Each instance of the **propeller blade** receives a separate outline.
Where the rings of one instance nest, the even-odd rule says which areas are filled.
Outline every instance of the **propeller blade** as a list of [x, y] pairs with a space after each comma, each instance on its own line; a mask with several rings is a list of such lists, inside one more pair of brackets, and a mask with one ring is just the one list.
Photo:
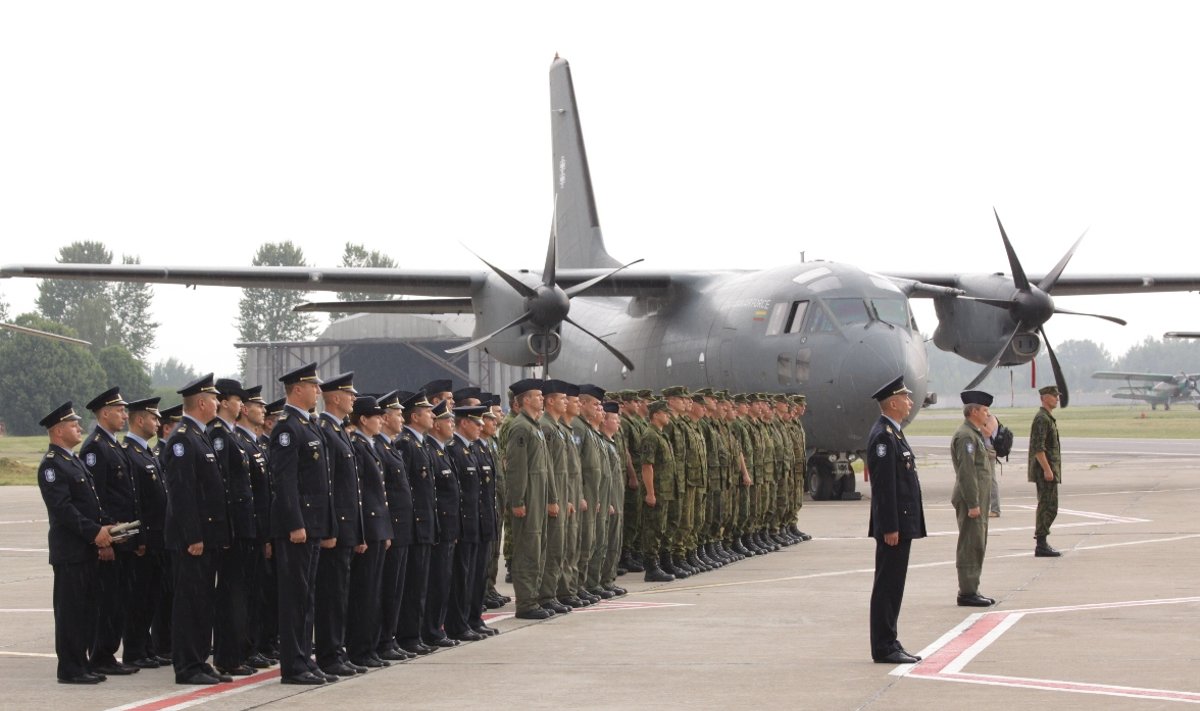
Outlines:
[[535, 296], [536, 292], [535, 290], [509, 274], [492, 264], [465, 245], [461, 245], [496, 273], [522, 296], [528, 298]]
[[573, 297], [585, 291], [596, 284], [630, 266], [644, 261], [644, 259], [639, 259], [622, 266], [615, 268], [601, 276], [595, 277], [565, 290], [568, 297]]
[[531, 312], [527, 311], [517, 318], [489, 334], [480, 338], [474, 340], [460, 346], [443, 351], [448, 354], [455, 354], [463, 352], [480, 345], [484, 343], [503, 331], [507, 329], [521, 324], [529, 320], [533, 316]]
[[1065, 379], [1062, 372], [1059, 362], [1042, 327], [1039, 327], [1038, 331], [1045, 343], [1059, 393], [1060, 406], [1064, 408], [1068, 406], [1069, 395]]
[[1121, 325], [1127, 325], [1126, 321], [1117, 317], [1098, 314], [1074, 311], [1059, 308], [1055, 307], [1055, 314], [1062, 314], [1086, 316], [1097, 318], [1112, 322]]
[[553, 286], [556, 282], [556, 269], [557, 261], [556, 257], [557, 245], [557, 191], [554, 197], [554, 205], [552, 217], [552, 227], [543, 276], [543, 285], [549, 287]]
[[1045, 292], [1050, 293], [1082, 240], [1088, 231], [1086, 229], [1053, 269], [1041, 281], [1038, 286]]
[[1015, 285], [1021, 291], [1030, 291], [1030, 283], [1008, 238], [1005, 230], [994, 207], [994, 213], [1002, 238], [1005, 247], [1012, 272]]
[[980, 384], [990, 373], [995, 368], [1006, 351], [1017, 333], [1021, 330], [1023, 324], [1018, 322], [1015, 328], [1009, 333], [1002, 346], [991, 360], [984, 368], [963, 390], [971, 390]]
[[635, 369], [633, 362], [623, 354], [600, 337], [580, 325], [568, 317], [563, 320], [587, 334], [597, 341], [620, 361], [631, 372]]

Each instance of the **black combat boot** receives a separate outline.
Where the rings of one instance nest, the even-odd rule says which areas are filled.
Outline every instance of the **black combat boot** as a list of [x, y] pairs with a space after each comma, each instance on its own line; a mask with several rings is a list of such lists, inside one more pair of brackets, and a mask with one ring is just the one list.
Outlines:
[[688, 565], [702, 572], [706, 572], [712, 569], [710, 566], [700, 560], [697, 551], [694, 549], [689, 552], [686, 559]]
[[1062, 555], [1060, 551], [1050, 546], [1047, 541], [1045, 536], [1036, 536], [1035, 557], [1058, 557]]
[[670, 582], [675, 580], [675, 576], [661, 569], [658, 564], [647, 558], [648, 564], [645, 568], [645, 582]]

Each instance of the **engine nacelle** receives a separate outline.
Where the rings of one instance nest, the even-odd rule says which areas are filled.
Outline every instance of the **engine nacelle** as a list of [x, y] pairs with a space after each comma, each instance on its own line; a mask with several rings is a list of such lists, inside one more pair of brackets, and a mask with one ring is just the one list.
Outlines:
[[[990, 361], [1016, 324], [1009, 311], [992, 305], [954, 297], [938, 297], [933, 300], [938, 322], [933, 339], [939, 349], [957, 354], [976, 363], [984, 364]], [[962, 286], [970, 296], [999, 299], [1011, 299], [1017, 291], [1008, 276], [995, 275], [963, 276]], [[1030, 331], [1017, 334], [1000, 360], [999, 365], [1019, 365], [1033, 360], [1040, 352], [1042, 341], [1037, 332]]]

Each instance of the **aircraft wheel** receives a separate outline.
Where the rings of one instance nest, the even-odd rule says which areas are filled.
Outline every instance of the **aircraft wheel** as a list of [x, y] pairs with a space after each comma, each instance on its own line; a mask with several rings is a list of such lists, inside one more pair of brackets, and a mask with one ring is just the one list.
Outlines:
[[815, 501], [829, 500], [834, 498], [834, 492], [835, 482], [832, 463], [828, 462], [825, 458], [816, 455], [810, 459], [808, 475], [809, 491]]

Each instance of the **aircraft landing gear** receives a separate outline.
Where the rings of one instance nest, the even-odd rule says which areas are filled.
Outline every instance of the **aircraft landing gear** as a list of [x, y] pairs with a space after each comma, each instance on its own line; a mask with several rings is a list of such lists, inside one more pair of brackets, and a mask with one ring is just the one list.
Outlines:
[[834, 455], [832, 459], [829, 453], [816, 453], [808, 460], [808, 491], [816, 501], [831, 500], [858, 500], [862, 498], [861, 494], [855, 490], [856, 485], [855, 476], [850, 460], [843, 454]]

